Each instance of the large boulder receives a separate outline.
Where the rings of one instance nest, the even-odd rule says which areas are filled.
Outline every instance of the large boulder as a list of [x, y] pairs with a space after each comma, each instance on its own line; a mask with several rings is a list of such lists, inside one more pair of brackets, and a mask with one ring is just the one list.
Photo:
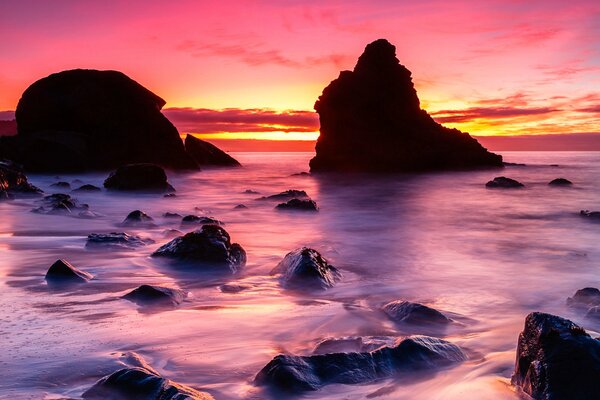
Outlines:
[[328, 384], [362, 384], [399, 374], [405, 374], [422, 371], [433, 371], [437, 369], [451, 366], [465, 361], [467, 357], [458, 346], [444, 340], [425, 336], [413, 336], [405, 339], [393, 347], [383, 347], [375, 351], [367, 352], [332, 353], [328, 354], [307, 356], [279, 355], [272, 360], [257, 374], [254, 382], [258, 385], [268, 385], [283, 391], [299, 393], [300, 392], [317, 390]]
[[210, 394], [204, 392], [200, 392], [192, 388], [172, 381], [163, 377], [159, 376], [156, 372], [146, 368], [138, 367], [132, 368], [125, 368], [118, 370], [111, 374], [102, 378], [98, 381], [89, 389], [82, 394], [82, 398], [86, 399], [109, 400], [215, 400]]
[[112, 169], [124, 164], [148, 162], [176, 169], [196, 168], [196, 164], [188, 155], [177, 130], [160, 111], [165, 104], [164, 100], [141, 85], [120, 72], [77, 69], [52, 74], [33, 83], [23, 94], [17, 106], [16, 113], [18, 136], [4, 138], [0, 144], [0, 154], [23, 164], [27, 170], [40, 171], [72, 171]]
[[204, 225], [200, 229], [176, 238], [161, 247], [151, 255], [155, 257], [165, 257], [180, 261], [184, 261], [193, 264], [199, 264], [205, 267], [227, 268], [230, 272], [237, 272], [237, 270], [245, 265], [246, 261], [246, 254], [243, 248], [237, 243], [232, 243], [229, 235], [227, 231], [218, 225]]
[[515, 370], [512, 379], [513, 384], [521, 387], [523, 391], [536, 400], [596, 399], [600, 391], [600, 341], [591, 337], [584, 329], [570, 321], [557, 316], [538, 312], [533, 312], [526, 317], [524, 329], [519, 335]]
[[338, 269], [328, 263], [326, 259], [316, 250], [306, 247], [302, 247], [287, 254], [284, 258], [271, 272], [272, 275], [279, 275], [282, 286], [294, 289], [325, 289], [333, 287], [338, 280], [341, 279], [341, 274]]
[[366, 46], [353, 71], [342, 71], [339, 76], [326, 87], [314, 106], [320, 118], [320, 134], [316, 147], [316, 155], [310, 162], [311, 171], [354, 171], [387, 172], [459, 169], [481, 167], [502, 167], [502, 157], [489, 152], [468, 134], [454, 129], [446, 128], [434, 121], [428, 113], [422, 109], [411, 79], [411, 72], [398, 62], [395, 52], [396, 48], [385, 39], [379, 39]]
[[9, 161], [4, 160], [0, 160], [0, 200], [14, 197], [15, 196], [39, 196], [43, 191], [29, 183], [27, 177], [19, 166]]
[[146, 163], [130, 164], [122, 166], [112, 172], [104, 182], [104, 187], [110, 190], [123, 191], [160, 192], [172, 192], [176, 190], [169, 184], [165, 170], [157, 165]]
[[193, 160], [200, 166], [240, 166], [240, 163], [232, 157], [212, 144], [197, 138], [192, 135], [187, 134], [184, 142], [186, 151]]

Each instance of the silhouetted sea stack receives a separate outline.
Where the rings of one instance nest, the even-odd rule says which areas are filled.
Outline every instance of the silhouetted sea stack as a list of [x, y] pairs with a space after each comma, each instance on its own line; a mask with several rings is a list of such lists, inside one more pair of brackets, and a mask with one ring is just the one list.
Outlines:
[[198, 165], [203, 166], [209, 165], [216, 166], [240, 166], [240, 163], [232, 157], [212, 144], [197, 138], [189, 134], [185, 137], [185, 147], [186, 151]]
[[395, 54], [395, 47], [386, 40], [380, 39], [368, 45], [358, 61], [353, 71], [342, 71], [339, 77], [327, 86], [314, 106], [320, 118], [320, 134], [316, 147], [316, 155], [310, 162], [311, 171], [353, 171], [388, 172], [463, 169], [482, 167], [502, 167], [502, 157], [489, 152], [468, 134], [454, 129], [446, 128], [434, 121], [428, 113], [422, 109], [411, 79], [411, 72], [400, 63]]

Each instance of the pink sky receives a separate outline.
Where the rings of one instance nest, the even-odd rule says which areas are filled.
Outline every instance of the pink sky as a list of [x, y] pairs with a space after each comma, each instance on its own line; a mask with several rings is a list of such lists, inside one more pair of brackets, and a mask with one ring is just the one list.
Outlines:
[[0, 110], [14, 110], [21, 93], [32, 82], [51, 73], [70, 68], [116, 69], [124, 72], [164, 98], [179, 129], [222, 137], [276, 139], [315, 139], [315, 116], [306, 115], [323, 89], [343, 69], [351, 69], [366, 44], [378, 38], [386, 38], [396, 45], [398, 59], [411, 70], [423, 106], [440, 121], [478, 135], [499, 135], [586, 132], [600, 132], [600, 2], [596, 1], [398, 1], [121, 1], [102, 2], [85, 0], [35, 1], [0, 1]]

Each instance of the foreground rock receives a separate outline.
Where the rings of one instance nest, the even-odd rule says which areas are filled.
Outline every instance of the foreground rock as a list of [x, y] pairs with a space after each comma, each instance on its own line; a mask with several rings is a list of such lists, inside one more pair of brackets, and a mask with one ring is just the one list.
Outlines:
[[333, 287], [337, 281], [341, 279], [341, 274], [338, 269], [328, 263], [326, 259], [317, 251], [306, 247], [302, 247], [287, 254], [284, 258], [271, 272], [272, 275], [280, 275], [280, 283], [285, 287], [295, 289], [327, 289]]
[[181, 261], [186, 261], [195, 264], [199, 264], [206, 267], [228, 268], [231, 272], [235, 272], [240, 268], [244, 266], [246, 262], [246, 254], [243, 248], [237, 243], [231, 243], [230, 236], [222, 227], [215, 225], [204, 225], [198, 230], [176, 238], [161, 247], [151, 255], [155, 257], [166, 257]]
[[75, 267], [66, 260], [60, 259], [55, 262], [48, 270], [45, 276], [46, 281], [49, 283], [54, 283], [58, 284], [65, 283], [84, 283], [92, 279], [92, 275]]
[[430, 115], [420, 107], [420, 102], [411, 79], [411, 72], [398, 62], [395, 52], [395, 47], [386, 40], [380, 39], [367, 45], [353, 71], [344, 71], [324, 89], [314, 107], [320, 118], [320, 134], [316, 147], [316, 155], [310, 162], [311, 171], [360, 171], [385, 172], [460, 169], [480, 167], [502, 167], [502, 157], [489, 152], [470, 136], [455, 129], [446, 128], [434, 121]]
[[102, 378], [89, 389], [81, 395], [85, 399], [112, 400], [215, 400], [211, 395], [177, 383], [162, 377], [146, 368], [137, 367], [135, 368], [123, 368], [107, 376]]
[[521, 188], [525, 186], [521, 183], [513, 179], [505, 177], [501, 176], [503, 177], [497, 177], [490, 181], [486, 182], [486, 187], [491, 188]]
[[590, 399], [598, 398], [600, 391], [600, 341], [591, 337], [579, 326], [568, 320], [549, 314], [534, 312], [526, 317], [524, 329], [519, 336], [515, 369], [512, 379], [513, 384], [521, 387], [523, 391], [536, 400], [541, 399], [547, 400]]
[[295, 198], [290, 200], [285, 203], [278, 204], [275, 208], [279, 210], [288, 210], [309, 211], [318, 211], [317, 205], [315, 201], [310, 199], [297, 199]]
[[554, 186], [571, 186], [572, 184], [573, 183], [569, 180], [564, 178], [557, 178], [549, 182], [549, 185]]
[[140, 247], [154, 243], [154, 240], [134, 235], [130, 235], [123, 232], [114, 232], [103, 234], [93, 233], [87, 236], [86, 248], [106, 248], [129, 249]]
[[255, 379], [257, 385], [267, 385], [284, 391], [297, 393], [317, 390], [328, 384], [362, 384], [389, 377], [399, 374], [407, 374], [420, 371], [433, 371], [437, 369], [449, 367], [465, 361], [467, 357], [458, 346], [440, 339], [423, 336], [416, 336], [404, 339], [394, 347], [384, 347], [371, 352], [332, 353], [322, 355], [304, 356], [278, 355], [259, 372]]
[[16, 196], [39, 196], [42, 192], [40, 189], [29, 183], [27, 178], [20, 167], [9, 161], [0, 161], [0, 200], [5, 199], [12, 198]]
[[156, 226], [154, 223], [154, 219], [144, 212], [140, 210], [135, 210], [130, 212], [120, 225], [128, 227], [152, 227]]
[[382, 309], [393, 322], [418, 325], [447, 325], [453, 321], [440, 312], [432, 308], [416, 302], [400, 301], [393, 301], [384, 305]]
[[176, 190], [168, 183], [165, 171], [157, 165], [145, 163], [139, 164], [130, 164], [119, 167], [116, 171], [112, 172], [104, 182], [104, 187], [111, 190], [124, 191], [159, 192], [171, 192]]
[[184, 142], [186, 151], [189, 155], [199, 166], [240, 166], [241, 164], [231, 156], [210, 143], [197, 138], [189, 134], [186, 137]]
[[129, 163], [151, 162], [168, 168], [181, 169], [196, 168], [196, 164], [187, 154], [177, 130], [160, 111], [165, 101], [139, 84], [120, 72], [77, 69], [55, 73], [32, 84], [23, 94], [17, 106], [16, 115], [18, 135], [0, 140], [0, 154], [24, 165], [26, 170], [37, 171], [74, 171], [111, 169]]
[[141, 306], [178, 306], [187, 297], [187, 293], [182, 290], [169, 288], [160, 286], [146, 285], [142, 285], [122, 297], [125, 299], [131, 301]]

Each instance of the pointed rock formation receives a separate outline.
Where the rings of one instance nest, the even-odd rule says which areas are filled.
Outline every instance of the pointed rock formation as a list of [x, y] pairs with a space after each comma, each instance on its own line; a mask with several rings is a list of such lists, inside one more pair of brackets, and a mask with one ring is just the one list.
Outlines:
[[311, 171], [353, 171], [388, 172], [460, 169], [480, 167], [502, 167], [502, 157], [489, 152], [474, 139], [466, 133], [444, 127], [433, 120], [429, 114], [421, 108], [411, 77], [411, 72], [397, 61], [394, 46], [384, 39], [379, 39], [368, 45], [358, 61], [353, 71], [342, 71], [339, 76], [326, 87], [314, 106], [320, 118], [320, 134], [316, 147], [316, 155], [310, 162]]
[[189, 134], [185, 137], [185, 147], [186, 151], [199, 166], [240, 166], [241, 164], [232, 157], [217, 147], [210, 143], [197, 138]]

